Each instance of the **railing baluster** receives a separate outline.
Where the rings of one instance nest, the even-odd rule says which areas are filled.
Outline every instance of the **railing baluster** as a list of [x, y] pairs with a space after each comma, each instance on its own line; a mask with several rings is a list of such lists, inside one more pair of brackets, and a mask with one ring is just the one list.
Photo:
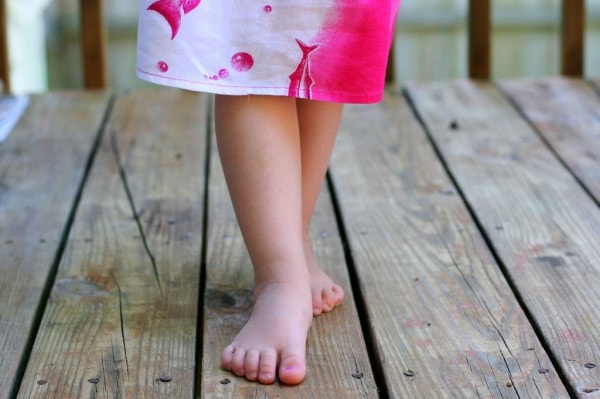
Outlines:
[[469, 0], [469, 24], [468, 41], [469, 45], [468, 50], [468, 61], [469, 77], [475, 79], [489, 79], [491, 67], [491, 9], [490, 0]]
[[107, 86], [108, 77], [106, 55], [106, 33], [103, 8], [103, 0], [80, 0], [81, 32], [81, 37], [82, 59], [84, 78], [84, 84], [86, 88], [103, 88]]
[[583, 76], [584, 68], [584, 41], [585, 19], [585, 0], [562, 0], [562, 11], [561, 66], [561, 71], [563, 75], [574, 76]]
[[4, 87], [0, 87], [0, 92], [10, 92], [10, 73], [8, 43], [8, 24], [6, 0], [0, 0], [0, 81], [2, 82]]
[[387, 66], [385, 79], [387, 83], [395, 83], [395, 78], [396, 80], [395, 73], [395, 40], [393, 40], [391, 45]]

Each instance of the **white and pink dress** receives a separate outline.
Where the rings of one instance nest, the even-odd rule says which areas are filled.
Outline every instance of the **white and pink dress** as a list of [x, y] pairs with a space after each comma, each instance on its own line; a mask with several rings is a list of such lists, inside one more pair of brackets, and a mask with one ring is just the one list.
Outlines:
[[381, 100], [389, 50], [400, 0], [140, 0], [137, 75], [142, 79], [159, 84], [220, 94], [239, 95], [257, 94], [286, 96], [344, 103], [372, 103]]

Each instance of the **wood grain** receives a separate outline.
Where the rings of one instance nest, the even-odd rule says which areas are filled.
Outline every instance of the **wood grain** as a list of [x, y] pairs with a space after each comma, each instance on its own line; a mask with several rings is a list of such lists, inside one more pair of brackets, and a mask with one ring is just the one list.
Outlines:
[[106, 50], [107, 44], [106, 29], [104, 19], [104, 0], [80, 0], [81, 43], [82, 59], [84, 82], [85, 88], [92, 89], [107, 87], [108, 81], [108, 74]]
[[395, 398], [512, 397], [568, 397], [557, 375], [456, 190], [446, 175], [427, 138], [402, 97], [388, 94], [380, 105], [348, 107], [331, 170], [345, 223], [350, 246], [367, 309], [361, 316], [367, 320], [373, 333], [389, 396]]
[[490, 0], [469, 0], [468, 42], [469, 46], [468, 53], [469, 77], [475, 79], [489, 79], [491, 74], [491, 33], [492, 29], [491, 10]]
[[519, 108], [540, 133], [562, 160], [585, 186], [600, 204], [600, 119], [598, 115], [600, 108], [600, 97], [591, 85], [584, 81], [564, 78], [547, 78], [542, 80], [522, 80], [500, 81], [500, 87]]
[[[600, 335], [597, 327], [600, 323], [600, 300], [594, 293], [600, 285], [600, 209], [578, 183], [549, 150], [534, 131], [492, 85], [458, 80], [454, 83], [413, 85], [410, 94], [445, 160], [501, 261], [555, 359], [576, 395], [583, 398], [599, 395], [600, 381], [598, 368], [588, 365], [600, 363]], [[453, 120], [457, 129], [451, 128]]]
[[0, 274], [0, 394], [0, 399], [8, 398], [20, 383], [18, 375], [27, 359], [30, 344], [47, 292], [47, 281], [55, 268], [56, 257], [69, 225], [68, 221], [91, 154], [94, 142], [102, 123], [109, 99], [108, 93], [55, 93], [32, 97], [30, 105], [9, 137], [0, 147]]
[[193, 398], [195, 389], [196, 327], [199, 293], [200, 259], [203, 231], [204, 166], [207, 116], [205, 96], [176, 90], [134, 91], [119, 97], [106, 130], [82, 198], [24, 379], [18, 398], [46, 397], [65, 398]]
[[252, 304], [253, 270], [231, 205], [215, 146], [213, 146], [210, 179], [208, 225], [207, 268], [205, 303], [201, 398], [338, 398], [370, 398], [378, 396], [373, 373], [370, 366], [351, 290], [342, 247], [328, 192], [322, 190], [311, 230], [316, 256], [321, 265], [345, 290], [346, 295], [344, 304], [330, 313], [316, 317], [313, 323], [308, 341], [307, 365], [308, 373], [306, 380], [299, 386], [291, 387], [277, 384], [266, 386], [248, 382], [220, 368], [220, 356], [223, 348], [229, 344], [248, 319]]
[[561, 71], [563, 75], [582, 77], [584, 72], [584, 60], [585, 22], [585, 0], [562, 0], [561, 63]]

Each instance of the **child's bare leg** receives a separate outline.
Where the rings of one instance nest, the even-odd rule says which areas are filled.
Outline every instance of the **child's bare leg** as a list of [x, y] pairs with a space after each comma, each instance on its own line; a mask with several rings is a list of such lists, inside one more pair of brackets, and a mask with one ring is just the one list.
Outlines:
[[297, 106], [302, 156], [302, 203], [303, 237], [306, 259], [311, 278], [311, 286], [313, 309], [313, 314], [317, 315], [331, 310], [342, 302], [344, 295], [342, 288], [331, 280], [316, 263], [309, 235], [310, 223], [330, 159], [339, 127], [343, 106], [340, 104], [298, 99]]
[[224, 171], [238, 220], [253, 264], [255, 275], [255, 301], [250, 319], [233, 341], [222, 353], [222, 363], [224, 367], [252, 381], [258, 380], [263, 383], [272, 383], [277, 375], [282, 383], [295, 384], [304, 380], [306, 370], [305, 363], [306, 339], [312, 319], [312, 306], [310, 288], [310, 277], [307, 269], [302, 238], [302, 198], [300, 144], [296, 106], [293, 98], [266, 96], [236, 97], [231, 96], [217, 96], [215, 109], [218, 145]]

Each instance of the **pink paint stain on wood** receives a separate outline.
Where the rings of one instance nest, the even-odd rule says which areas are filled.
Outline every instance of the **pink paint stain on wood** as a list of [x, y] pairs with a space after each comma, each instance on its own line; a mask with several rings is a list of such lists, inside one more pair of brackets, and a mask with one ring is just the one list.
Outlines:
[[538, 255], [543, 252], [542, 251], [544, 247], [543, 245], [539, 244], [533, 244], [535, 245], [531, 246], [531, 249], [534, 254]]
[[527, 257], [523, 254], [518, 254], [515, 269], [516, 272], [520, 273], [524, 271], [526, 267], [527, 261]]
[[403, 322], [403, 324], [404, 328], [409, 329], [419, 329], [424, 327], [424, 323], [419, 320], [415, 318], [411, 318]]
[[561, 330], [561, 334], [564, 339], [571, 341], [584, 342], [588, 342], [588, 337], [583, 334], [573, 329], [567, 328]]
[[433, 340], [424, 338], [422, 339], [417, 339], [413, 341], [414, 345], [421, 348], [427, 348], [431, 346], [432, 345], [432, 341]]
[[468, 356], [473, 358], [478, 357], [478, 352], [473, 349], [472, 347], [468, 347], [465, 351], [467, 355]]

